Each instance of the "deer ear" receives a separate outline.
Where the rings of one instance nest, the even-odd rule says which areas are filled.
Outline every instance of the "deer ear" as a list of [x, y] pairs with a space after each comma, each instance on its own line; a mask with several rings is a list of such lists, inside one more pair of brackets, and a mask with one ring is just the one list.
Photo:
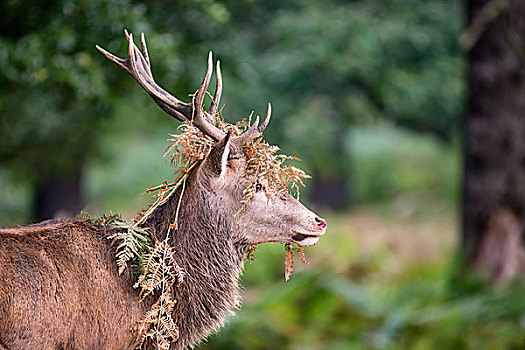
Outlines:
[[208, 176], [213, 177], [217, 177], [221, 178], [225, 173], [230, 152], [231, 131], [228, 131], [225, 137], [215, 144], [206, 157], [203, 163], [202, 167]]

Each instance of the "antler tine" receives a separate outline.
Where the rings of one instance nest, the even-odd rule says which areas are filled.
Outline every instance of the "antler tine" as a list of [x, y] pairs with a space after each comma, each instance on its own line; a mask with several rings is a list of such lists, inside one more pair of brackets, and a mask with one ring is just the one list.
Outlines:
[[120, 58], [112, 54], [101, 47], [97, 45], [95, 45], [97, 49], [98, 50], [107, 58], [118, 65], [131, 75], [130, 69], [127, 67], [127, 63], [126, 60]]
[[262, 133], [268, 124], [271, 116], [271, 111], [272, 111], [270, 102], [269, 104], [268, 102], [268, 107], [266, 116], [262, 124], [259, 125], [259, 116], [257, 116], [253, 124], [242, 134], [236, 138], [236, 141], [241, 143], [243, 144], [247, 142], [251, 139], [257, 134], [262, 134]]
[[208, 87], [211, 80], [211, 76], [213, 71], [213, 64], [212, 53], [210, 50], [208, 57], [207, 69], [202, 83], [201, 85], [195, 94], [192, 102], [194, 115], [192, 116], [192, 120], [203, 118], [210, 120], [207, 116], [202, 113], [202, 107], [205, 95]]
[[142, 54], [147, 64], [148, 71], [151, 75], [151, 66], [149, 58], [149, 53], [148, 55], [147, 47], [145, 39], [145, 35], [142, 31], [141, 36], [141, 44]]
[[216, 70], [216, 87], [212, 103], [208, 111], [208, 114], [213, 117], [215, 117], [217, 113], [222, 93], [222, 76], [220, 66], [220, 61], [217, 61]]
[[244, 144], [254, 137], [256, 133], [259, 133], [259, 127], [258, 129], [259, 120], [259, 116], [256, 116], [256, 118], [254, 122], [244, 133], [239, 136], [235, 138], [238, 143]]
[[260, 126], [259, 124], [258, 131], [260, 133], [262, 133], [268, 124], [269, 123], [272, 111], [272, 108], [270, 103], [268, 103], [267, 112], [266, 116], [262, 124]]
[[223, 138], [226, 134], [222, 131], [213, 125], [213, 121], [209, 119], [211, 119], [202, 109], [202, 107], [205, 95], [210, 82], [213, 69], [213, 64], [212, 53], [210, 50], [208, 57], [208, 61], [207, 68], [201, 87], [197, 91], [193, 98], [192, 103], [192, 109], [193, 113], [191, 119], [194, 125], [198, 128], [203, 132], [217, 141]]

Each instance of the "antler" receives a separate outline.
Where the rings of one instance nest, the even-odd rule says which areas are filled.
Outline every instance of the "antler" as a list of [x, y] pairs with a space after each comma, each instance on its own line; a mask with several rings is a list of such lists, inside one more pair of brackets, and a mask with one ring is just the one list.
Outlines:
[[[203, 101], [210, 82], [213, 69], [212, 52], [209, 53], [206, 73], [200, 87], [194, 95], [191, 104], [183, 102], [170, 94], [157, 84], [154, 79], [151, 70], [151, 66], [147, 49], [144, 33], [141, 33], [141, 50], [134, 44], [133, 35], [125, 30], [125, 35], [128, 42], [128, 55], [127, 59], [123, 59], [116, 56], [96, 45], [97, 49], [109, 59], [117, 64], [132, 76], [146, 91], [161, 108], [167, 113], [182, 122], [191, 123], [205, 134], [217, 141], [225, 137], [225, 133], [214, 125], [218, 107], [222, 93], [222, 78], [219, 61], [217, 61], [217, 80], [215, 93], [210, 107], [207, 112], [202, 110]], [[246, 132], [232, 140], [241, 144], [248, 142], [255, 134], [262, 133], [269, 121], [271, 113], [271, 106], [269, 103], [266, 117], [263, 123], [259, 125], [259, 116]]]

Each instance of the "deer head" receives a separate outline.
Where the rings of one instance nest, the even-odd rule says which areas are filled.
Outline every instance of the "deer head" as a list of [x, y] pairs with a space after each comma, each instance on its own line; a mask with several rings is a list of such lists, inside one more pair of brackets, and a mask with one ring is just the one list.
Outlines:
[[211, 206], [216, 206], [215, 210], [221, 213], [220, 217], [231, 218], [232, 232], [234, 241], [251, 245], [267, 242], [292, 242], [302, 245], [309, 245], [317, 243], [319, 237], [325, 233], [326, 225], [325, 221], [309, 210], [290, 194], [284, 190], [275, 195], [268, 196], [265, 191], [268, 184], [264, 178], [256, 185], [256, 193], [247, 204], [245, 208], [241, 208], [241, 201], [244, 191], [250, 184], [252, 180], [245, 175], [246, 157], [231, 156], [231, 144], [236, 141], [228, 134], [215, 145], [197, 171], [197, 185], [209, 193], [204, 198], [213, 198]]
[[245, 132], [238, 136], [232, 136], [231, 131], [225, 132], [217, 126], [217, 110], [222, 92], [222, 79], [219, 61], [217, 64], [217, 84], [211, 107], [206, 112], [202, 107], [204, 98], [212, 76], [213, 64], [211, 51], [208, 58], [208, 66], [201, 86], [194, 95], [191, 103], [184, 103], [167, 92], [156, 83], [153, 77], [144, 34], [141, 35], [141, 50], [134, 44], [132, 33], [124, 32], [129, 45], [128, 59], [122, 59], [97, 46], [98, 50], [129, 73], [148, 93], [165, 112], [182, 122], [193, 125], [216, 143], [192, 175], [191, 188], [187, 189], [192, 192], [191, 197], [195, 198], [195, 210], [206, 208], [208, 212], [212, 212], [218, 224], [227, 224], [232, 241], [245, 245], [250, 245], [268, 242], [296, 243], [300, 245], [311, 245], [316, 243], [326, 230], [326, 221], [309, 210], [284, 189], [276, 195], [267, 196], [266, 189], [268, 185], [267, 180], [260, 178], [255, 188], [256, 192], [249, 202], [241, 208], [243, 193], [253, 180], [245, 174], [247, 159], [242, 148], [255, 137], [261, 134], [270, 121], [271, 109], [270, 103], [264, 120], [260, 125], [258, 116], [255, 121]]

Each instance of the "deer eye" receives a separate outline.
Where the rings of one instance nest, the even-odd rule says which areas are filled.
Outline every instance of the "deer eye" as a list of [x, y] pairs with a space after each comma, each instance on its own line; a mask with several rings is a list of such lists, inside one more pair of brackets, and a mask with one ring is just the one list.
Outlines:
[[258, 192], [262, 190], [263, 188], [263, 186], [259, 183], [257, 183], [255, 187], [256, 192]]

